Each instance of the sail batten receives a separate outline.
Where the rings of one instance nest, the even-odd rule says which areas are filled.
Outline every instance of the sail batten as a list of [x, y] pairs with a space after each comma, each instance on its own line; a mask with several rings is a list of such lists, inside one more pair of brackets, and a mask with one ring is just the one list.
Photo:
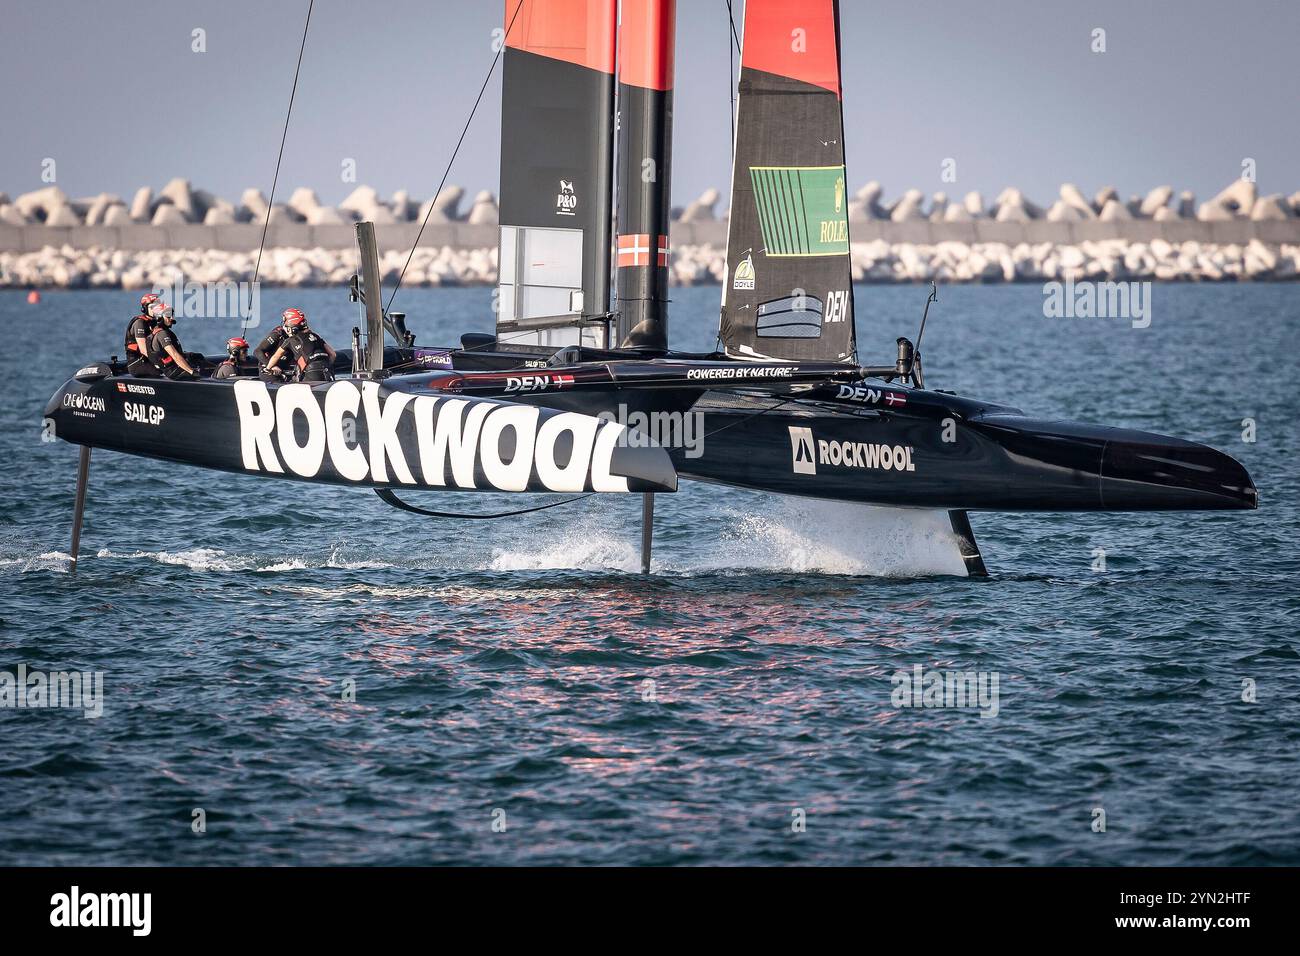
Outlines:
[[835, 0], [749, 0], [746, 4], [739, 85], [726, 275], [724, 281], [719, 338], [725, 351], [736, 358], [856, 362], [841, 97], [838, 6]]

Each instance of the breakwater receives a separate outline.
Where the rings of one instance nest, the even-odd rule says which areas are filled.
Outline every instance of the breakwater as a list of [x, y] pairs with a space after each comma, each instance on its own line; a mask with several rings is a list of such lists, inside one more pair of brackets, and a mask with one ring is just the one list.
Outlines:
[[[1238, 181], [1199, 207], [1186, 192], [1177, 200], [1168, 186], [1122, 203], [1110, 188], [1089, 199], [1068, 183], [1051, 207], [1036, 206], [1016, 190], [1005, 190], [990, 206], [975, 192], [956, 203], [937, 193], [927, 204], [916, 189], [884, 204], [877, 184], [867, 184], [848, 200], [854, 279], [867, 282], [983, 282], [1113, 279], [1214, 281], [1295, 279], [1300, 273], [1300, 196], [1257, 196], [1253, 183]], [[11, 200], [0, 192], [0, 287], [139, 287], [174, 282], [179, 272], [188, 282], [249, 281], [267, 207], [257, 190], [247, 190], [237, 206], [175, 180], [156, 195], [144, 188], [129, 205], [109, 194], [72, 201], [53, 186]], [[494, 197], [484, 191], [463, 211], [463, 191], [453, 186], [423, 204], [400, 192], [386, 201], [364, 186], [337, 207], [321, 205], [312, 191], [300, 189], [272, 207], [260, 280], [272, 285], [308, 286], [342, 283], [355, 271], [354, 220], [375, 220], [387, 279], [399, 272], [427, 214], [428, 222], [405, 281], [417, 285], [484, 284], [496, 282], [497, 211]], [[679, 285], [721, 282], [725, 269], [726, 220], [717, 214], [718, 192], [711, 190], [676, 213], [671, 229], [671, 280]]]

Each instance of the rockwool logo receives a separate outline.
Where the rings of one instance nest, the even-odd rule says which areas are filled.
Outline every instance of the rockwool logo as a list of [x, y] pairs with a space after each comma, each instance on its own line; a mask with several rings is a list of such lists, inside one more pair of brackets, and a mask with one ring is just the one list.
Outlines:
[[793, 473], [813, 475], [817, 474], [814, 456], [814, 438], [811, 428], [788, 426], [792, 448]]
[[815, 475], [819, 464], [851, 468], [906, 472], [915, 472], [912, 446], [816, 439], [811, 428], [788, 426], [791, 441], [793, 473]]
[[[503, 491], [628, 492], [628, 479], [612, 472], [614, 450], [624, 438], [624, 426], [577, 413], [552, 413], [533, 407], [473, 399], [450, 399], [383, 390], [377, 383], [340, 381], [318, 391], [303, 383], [280, 386], [274, 394], [261, 381], [239, 380], [233, 385], [239, 415], [241, 456], [245, 470], [315, 478], [325, 469], [348, 481], [464, 489], [487, 488]], [[358, 427], [365, 428], [365, 442], [348, 436]], [[305, 433], [295, 427], [296, 419], [303, 419]], [[413, 470], [408, 454], [414, 457], [420, 477]]]

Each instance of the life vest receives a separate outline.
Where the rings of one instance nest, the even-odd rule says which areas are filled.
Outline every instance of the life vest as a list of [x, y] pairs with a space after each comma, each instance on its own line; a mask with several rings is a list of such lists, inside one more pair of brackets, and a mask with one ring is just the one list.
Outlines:
[[147, 356], [142, 355], [136, 341], [136, 337], [142, 337], [149, 343], [154, 332], [150, 318], [142, 313], [132, 317], [128, 325], [125, 336], [125, 349], [128, 362], [138, 358], [146, 358]]
[[325, 346], [325, 341], [313, 331], [289, 335], [286, 341], [300, 374], [310, 371], [319, 371], [330, 368], [329, 354]]

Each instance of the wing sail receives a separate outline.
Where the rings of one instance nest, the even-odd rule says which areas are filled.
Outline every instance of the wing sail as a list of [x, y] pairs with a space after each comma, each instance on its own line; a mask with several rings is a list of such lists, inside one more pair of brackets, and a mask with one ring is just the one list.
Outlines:
[[498, 340], [505, 344], [551, 346], [580, 345], [606, 347], [610, 281], [611, 212], [610, 201], [613, 171], [616, 0], [505, 0], [505, 48], [503, 53]]
[[727, 354], [739, 359], [854, 362], [856, 349], [849, 247], [840, 71], [838, 4], [833, 0], [748, 0], [746, 5], [738, 105], [726, 273], [723, 290], [720, 337]]

